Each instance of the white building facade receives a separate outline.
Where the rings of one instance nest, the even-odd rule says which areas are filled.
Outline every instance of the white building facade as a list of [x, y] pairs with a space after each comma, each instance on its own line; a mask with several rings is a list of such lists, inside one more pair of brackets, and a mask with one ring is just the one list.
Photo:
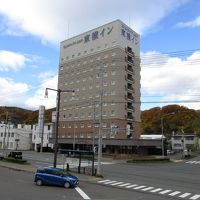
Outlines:
[[196, 150], [194, 149], [199, 149], [200, 142], [199, 137], [198, 137], [194, 134], [186, 134], [182, 135], [173, 135], [171, 138], [171, 140], [172, 150], [179, 151], [190, 149], [192, 150], [192, 149]]
[[32, 141], [33, 147], [35, 151], [39, 151], [39, 150], [41, 146], [41, 142], [43, 142], [43, 143], [42, 146], [44, 147], [48, 147], [52, 149], [53, 148], [53, 144], [49, 142], [49, 140], [52, 136], [53, 132], [53, 127], [54, 129], [53, 123], [46, 123], [44, 124], [43, 133], [43, 141], [42, 140], [42, 135], [41, 135], [39, 130], [38, 128], [38, 124], [34, 125], [33, 124], [32, 137]]
[[32, 136], [32, 132], [31, 125], [23, 125], [19, 124], [16, 128], [14, 125], [10, 124], [11, 125], [4, 124], [0, 124], [0, 149], [9, 150], [30, 150], [32, 141], [31, 142]]

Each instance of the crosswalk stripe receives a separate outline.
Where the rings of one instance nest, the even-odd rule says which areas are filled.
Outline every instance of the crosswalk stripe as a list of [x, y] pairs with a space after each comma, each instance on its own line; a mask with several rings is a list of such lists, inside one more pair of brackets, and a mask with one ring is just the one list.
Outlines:
[[178, 197], [184, 198], [192, 194], [190, 193], [185, 193], [181, 195]]
[[132, 184], [130, 183], [124, 183], [126, 184], [117, 185], [120, 187], [126, 186]]
[[197, 194], [195, 195], [190, 198], [191, 200], [195, 200], [199, 198], [200, 196], [200, 195]]
[[124, 183], [125, 182], [119, 182], [111, 184], [112, 186], [117, 185]]
[[118, 181], [107, 181], [109, 182], [104, 182], [104, 184], [109, 184], [117, 182]]
[[191, 164], [195, 162], [196, 161], [188, 161], [185, 163], [191, 163]]
[[155, 187], [146, 187], [148, 188], [143, 188], [142, 191], [147, 191], [153, 189]]
[[[200, 198], [200, 194], [196, 194], [190, 197], [190, 198], [187, 196], [193, 195], [190, 193], [183, 193], [179, 191], [176, 191], [172, 192], [172, 190], [164, 190], [161, 188], [155, 188], [154, 190], [154, 187], [149, 187], [142, 185], [127, 183], [122, 182], [112, 181], [108, 179], [104, 180], [101, 180], [96, 182], [101, 183], [106, 185], [111, 184], [109, 185], [115, 186], [115, 185], [120, 187], [131, 188], [135, 190], [137, 190], [141, 189], [141, 191], [148, 191], [152, 193], [160, 192], [158, 193], [161, 194], [167, 194], [167, 192], [169, 196], [174, 196], [179, 194], [179, 196], [177, 197], [184, 198], [188, 197], [188, 198], [192, 200], [196, 200]], [[200, 164], [200, 161], [189, 161], [186, 163], [192, 162], [194, 164]], [[171, 192], [173, 193], [170, 193]], [[181, 193], [183, 194], [180, 194]]]
[[133, 185], [126, 186], [126, 188], [132, 188], [138, 186], [137, 184], [133, 184]]
[[102, 183], [110, 181], [111, 180], [100, 180], [102, 181], [98, 181], [98, 183]]
[[165, 194], [171, 192], [171, 190], [165, 190], [161, 192], [158, 193], [162, 194]]
[[135, 190], [140, 189], [141, 189], [147, 186], [139, 186], [132, 189], [137, 189]]
[[149, 191], [153, 193], [163, 190], [162, 188], [158, 188], [156, 189]]
[[180, 191], [177, 191], [170, 193], [169, 196], [174, 196], [181, 193]]

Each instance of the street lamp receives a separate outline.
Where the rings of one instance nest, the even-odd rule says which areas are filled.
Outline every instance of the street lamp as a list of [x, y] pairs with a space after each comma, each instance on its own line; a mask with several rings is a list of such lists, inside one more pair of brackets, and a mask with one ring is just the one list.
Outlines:
[[58, 130], [59, 118], [60, 102], [60, 97], [61, 93], [74, 92], [76, 91], [72, 90], [64, 90], [58, 89], [46, 88], [45, 93], [45, 97], [48, 98], [48, 90], [52, 90], [57, 92], [57, 96], [56, 111], [56, 124], [55, 122], [56, 126], [55, 133], [54, 150], [54, 166], [55, 168], [57, 164], [57, 160], [58, 144]]
[[173, 112], [166, 114], [161, 117], [161, 123], [162, 137], [162, 157], [164, 157], [164, 129], [163, 122], [163, 118], [170, 115], [174, 115], [175, 113], [176, 112]]

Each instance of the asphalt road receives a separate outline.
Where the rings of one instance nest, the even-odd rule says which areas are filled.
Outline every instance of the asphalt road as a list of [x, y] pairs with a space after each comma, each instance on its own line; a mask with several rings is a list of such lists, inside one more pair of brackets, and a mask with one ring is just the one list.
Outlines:
[[[140, 185], [144, 185], [148, 187], [161, 188], [167, 190], [176, 191], [180, 191], [183, 193], [200, 194], [199, 188], [200, 180], [200, 174], [199, 172], [200, 168], [200, 164], [193, 164], [185, 163], [188, 161], [184, 161], [179, 163], [164, 163], [144, 164], [146, 163], [138, 164], [126, 164], [106, 165], [102, 165], [102, 170], [104, 174], [104, 178], [113, 181], [117, 181], [126, 183], [130, 183]], [[199, 160], [200, 162], [200, 157], [197, 157], [193, 160]]]
[[0, 199], [7, 200], [42, 200], [46, 199], [51, 200], [76, 200], [85, 199], [108, 200], [128, 200], [132, 199], [137, 200], [141, 200], [145, 199], [152, 200], [158, 199], [161, 200], [167, 200], [168, 198], [164, 196], [158, 196], [158, 195], [141, 192], [137, 192], [132, 190], [126, 190], [118, 188], [113, 187], [113, 188], [103, 186], [99, 184], [95, 184], [95, 182], [80, 182], [79, 188], [83, 191], [86, 196], [82, 195], [75, 189], [66, 189], [61, 187], [45, 186], [36, 186], [33, 181], [33, 173], [29, 173], [25, 172], [12, 170], [5, 168], [0, 167]]
[[[102, 195], [110, 199], [121, 197], [121, 193], [125, 199], [127, 193], [127, 199], [134, 192], [127, 187], [130, 185], [137, 185], [138, 189], [136, 194], [149, 195], [147, 199], [151, 198], [152, 193], [151, 193], [149, 188], [153, 188], [150, 190], [159, 190], [154, 194], [158, 197], [154, 199], [169, 198], [175, 198], [181, 196], [181, 198], [186, 199], [200, 200], [200, 193], [199, 189], [200, 179], [200, 175], [199, 171], [200, 167], [200, 156], [192, 159], [194, 161], [184, 161], [177, 163], [154, 163], [150, 164], [144, 163], [137, 163], [131, 164], [123, 163], [102, 165], [103, 181], [109, 180], [109, 181], [100, 183], [93, 181], [92, 185], [86, 182], [81, 186], [91, 195], [96, 195], [101, 198]], [[34, 152], [24, 152], [23, 154], [30, 162], [36, 166], [43, 166], [52, 165], [53, 161], [53, 154], [42, 154]], [[58, 155], [58, 163], [62, 164], [62, 155]], [[126, 185], [122, 187], [118, 187], [115, 183], [119, 183], [122, 182], [121, 185]], [[142, 199], [143, 197], [139, 195], [136, 195], [137, 197]], [[174, 196], [170, 196], [167, 194], [175, 194]], [[164, 196], [159, 194], [160, 192], [164, 194]], [[108, 191], [113, 191], [111, 193]], [[95, 194], [92, 193], [95, 191]], [[120, 191], [118, 195], [118, 191]], [[114, 196], [110, 195], [113, 194]]]

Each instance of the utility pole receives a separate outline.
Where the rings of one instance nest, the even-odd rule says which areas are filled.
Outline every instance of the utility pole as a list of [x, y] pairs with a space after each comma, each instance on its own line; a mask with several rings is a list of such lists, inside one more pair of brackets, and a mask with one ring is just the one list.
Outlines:
[[103, 91], [103, 71], [104, 73], [103, 68], [103, 64], [100, 69], [101, 79], [101, 83], [100, 98], [100, 113], [99, 128], [99, 132], [98, 147], [98, 160], [97, 171], [97, 175], [101, 175], [101, 167], [102, 151], [102, 138], [103, 134], [102, 123], [102, 107]]
[[48, 90], [52, 90], [57, 92], [57, 96], [56, 109], [56, 121], [55, 126], [56, 126], [55, 130], [55, 134], [54, 149], [54, 160], [53, 165], [55, 168], [57, 164], [57, 160], [58, 146], [58, 134], [59, 118], [60, 102], [60, 97], [61, 93], [66, 93], [70, 92], [74, 93], [76, 91], [72, 90], [64, 90], [58, 89], [46, 88], [45, 93], [45, 97], [48, 97]]

